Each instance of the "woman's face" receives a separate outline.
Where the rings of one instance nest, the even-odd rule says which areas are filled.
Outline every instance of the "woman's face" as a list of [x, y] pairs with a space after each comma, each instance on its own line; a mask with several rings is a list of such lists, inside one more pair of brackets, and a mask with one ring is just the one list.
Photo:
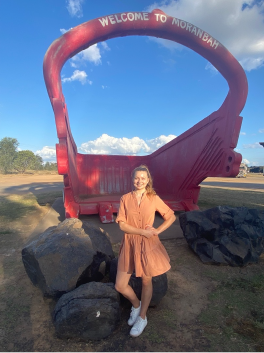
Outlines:
[[133, 180], [133, 184], [135, 188], [135, 190], [144, 190], [144, 192], [149, 181], [149, 179], [146, 171], [137, 171], [134, 176]]

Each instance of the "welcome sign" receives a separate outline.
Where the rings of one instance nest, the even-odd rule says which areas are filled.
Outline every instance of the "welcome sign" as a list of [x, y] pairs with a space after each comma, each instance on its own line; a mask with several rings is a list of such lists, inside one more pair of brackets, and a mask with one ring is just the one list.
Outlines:
[[[198, 37], [203, 41], [210, 45], [212, 48], [217, 49], [219, 42], [207, 33], [192, 24], [174, 17], [170, 17], [164, 14], [158, 13], [154, 13], [156, 22], [165, 23], [169, 23], [173, 25], [177, 26], [188, 31], [192, 34]], [[130, 12], [128, 13], [124, 13], [106, 16], [98, 19], [98, 20], [104, 28], [109, 25], [113, 25], [128, 21], [130, 22], [137, 21], [150, 21], [150, 13], [144, 12], [138, 12], [134, 13]]]

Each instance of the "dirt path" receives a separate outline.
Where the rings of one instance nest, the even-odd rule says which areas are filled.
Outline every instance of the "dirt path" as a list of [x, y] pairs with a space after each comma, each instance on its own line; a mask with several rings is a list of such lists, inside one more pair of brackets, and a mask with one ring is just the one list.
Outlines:
[[[55, 191], [63, 191], [63, 176], [54, 174], [40, 175], [0, 175], [0, 195], [13, 194], [24, 194], [28, 192], [31, 192], [36, 195], [41, 193]], [[203, 181], [201, 185], [206, 185], [220, 187], [228, 187], [246, 189], [264, 190], [264, 176], [255, 176], [257, 177], [239, 178], [208, 178]]]
[[0, 175], [0, 195], [13, 194], [24, 194], [30, 192], [37, 194], [54, 191], [63, 191], [63, 176], [55, 174], [39, 175], [18, 175], [12, 174], [10, 175]]

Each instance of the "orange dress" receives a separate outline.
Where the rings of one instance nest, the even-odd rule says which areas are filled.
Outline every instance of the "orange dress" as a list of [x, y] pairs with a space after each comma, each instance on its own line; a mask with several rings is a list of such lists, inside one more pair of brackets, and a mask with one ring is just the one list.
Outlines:
[[[149, 276], [154, 277], [162, 274], [168, 271], [171, 267], [169, 263], [170, 260], [166, 250], [162, 244], [158, 236], [153, 236], [149, 238], [136, 234], [131, 234], [125, 233], [120, 247], [118, 263], [118, 271], [125, 272], [132, 274], [135, 270], [136, 277]], [[155, 215], [155, 211], [158, 211], [165, 220], [169, 219], [174, 213], [160, 198], [157, 194], [149, 198], [145, 192], [142, 197], [140, 205], [139, 206], [134, 191], [124, 195], [123, 195], [120, 201], [120, 206], [116, 221], [117, 222], [122, 221], [134, 227], [145, 229], [146, 224], [153, 226]]]

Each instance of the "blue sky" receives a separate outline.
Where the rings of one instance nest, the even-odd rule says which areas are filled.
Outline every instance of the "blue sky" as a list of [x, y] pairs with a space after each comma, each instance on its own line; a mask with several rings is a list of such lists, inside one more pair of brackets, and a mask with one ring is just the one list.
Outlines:
[[[0, 43], [1, 47], [0, 68], [0, 139], [7, 137], [18, 138], [20, 149], [28, 149], [42, 156], [44, 161], [55, 161], [55, 145], [58, 141], [53, 113], [44, 82], [42, 68], [44, 55], [51, 43], [67, 30], [91, 19], [121, 12], [150, 11], [155, 8], [159, 8], [169, 15], [185, 20], [201, 28], [225, 45], [244, 67], [249, 82], [249, 93], [245, 107], [241, 114], [243, 121], [237, 149], [249, 165], [264, 165], [264, 148], [257, 143], [264, 141], [264, 98], [264, 1], [240, 0], [181, 0], [175, 1], [123, 0], [24, 0], [0, 1]], [[80, 153], [148, 154], [185, 131], [218, 108], [222, 103], [228, 91], [227, 82], [205, 59], [189, 49], [169, 41], [148, 37], [133, 36], [113, 39], [93, 46], [66, 62], [62, 70], [63, 90], [68, 109], [72, 133]]]

